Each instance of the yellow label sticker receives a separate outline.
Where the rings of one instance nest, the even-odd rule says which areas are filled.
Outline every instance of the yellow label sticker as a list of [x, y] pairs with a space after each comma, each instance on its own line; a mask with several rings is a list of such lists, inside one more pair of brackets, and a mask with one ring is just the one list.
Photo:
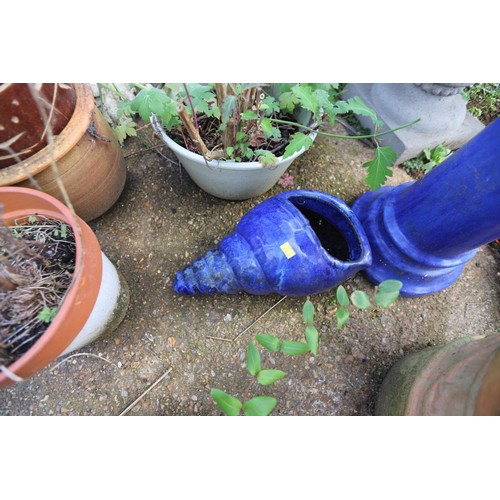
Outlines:
[[280, 248], [288, 259], [289, 259], [297, 254], [296, 253], [293, 249], [289, 242], [286, 242], [280, 246]]

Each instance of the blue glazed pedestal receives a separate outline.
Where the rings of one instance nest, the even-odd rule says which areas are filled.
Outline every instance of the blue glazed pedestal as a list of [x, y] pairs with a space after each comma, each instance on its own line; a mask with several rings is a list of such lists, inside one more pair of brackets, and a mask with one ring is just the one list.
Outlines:
[[196, 294], [235, 293], [242, 291], [258, 295], [272, 293], [301, 296], [317, 293], [330, 289], [371, 264], [371, 251], [363, 228], [350, 208], [343, 201], [320, 191], [296, 190], [274, 196], [257, 205], [244, 216], [237, 225], [234, 232], [222, 240], [217, 247], [176, 274], [173, 287], [177, 293], [192, 295]]
[[428, 174], [418, 181], [395, 187], [384, 187], [374, 192], [367, 192], [354, 202], [353, 209], [366, 231], [373, 253], [373, 263], [365, 272], [368, 279], [376, 284], [387, 279], [398, 279], [404, 283], [400, 293], [405, 296], [417, 296], [437, 292], [451, 285], [460, 275], [465, 264], [475, 255], [477, 248], [500, 237], [500, 119], [498, 119]]

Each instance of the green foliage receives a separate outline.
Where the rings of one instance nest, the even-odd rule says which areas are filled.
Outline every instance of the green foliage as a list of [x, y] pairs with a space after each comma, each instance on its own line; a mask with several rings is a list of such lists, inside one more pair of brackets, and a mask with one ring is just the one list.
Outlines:
[[262, 385], [266, 386], [271, 384], [284, 377], [286, 373], [280, 370], [272, 369], [265, 369], [267, 370], [262, 370], [258, 372], [257, 377], [258, 382]]
[[51, 323], [55, 316], [56, 316], [58, 309], [58, 307], [53, 307], [51, 308], [46, 306], [42, 309], [38, 315], [38, 319], [43, 322], [46, 323]]
[[487, 125], [500, 116], [500, 83], [476, 83], [466, 88], [465, 88], [462, 94], [467, 104], [468, 111]]
[[263, 347], [268, 350], [272, 352], [276, 352], [281, 349], [282, 341], [278, 338], [274, 336], [267, 334], [260, 334], [256, 336], [257, 342]]
[[[197, 139], [192, 142], [200, 146], [199, 154], [206, 154], [207, 159], [219, 158], [237, 161], [258, 161], [265, 167], [274, 165], [279, 160], [272, 151], [275, 145], [279, 144], [278, 150], [286, 144], [280, 144], [281, 136], [279, 124], [293, 125], [301, 130], [291, 134], [283, 153], [285, 159], [302, 150], [308, 150], [313, 144], [311, 133], [347, 139], [356, 139], [355, 136], [335, 135], [322, 130], [323, 123], [334, 124], [337, 116], [354, 114], [368, 116], [377, 128], [381, 123], [374, 110], [368, 107], [358, 95], [343, 101], [340, 85], [335, 83], [230, 84], [205, 84], [163, 84], [163, 88], [134, 84], [140, 90], [132, 101], [119, 103], [120, 124], [115, 128], [120, 143], [128, 136], [137, 135], [132, 117], [137, 114], [145, 121], [149, 121], [152, 114], [156, 115], [168, 131], [184, 128], [178, 114], [184, 110], [183, 121], [193, 119], [193, 129], [197, 122], [194, 118], [204, 116], [216, 120], [217, 136], [223, 147], [217, 146], [209, 155]], [[364, 163], [367, 170], [367, 184], [373, 189], [379, 188], [392, 173], [388, 168], [393, 165], [396, 155], [389, 146], [377, 148], [374, 160]], [[299, 124], [293, 116], [300, 111], [309, 111], [312, 117], [310, 124]], [[217, 85], [223, 86], [225, 93], [218, 103]], [[375, 133], [364, 137], [374, 137], [378, 136], [376, 127]], [[234, 126], [238, 131], [233, 133]]]
[[[337, 322], [337, 329], [341, 329], [351, 316], [348, 308], [351, 304], [361, 310], [366, 309], [372, 305], [369, 295], [363, 291], [353, 291], [350, 296], [350, 301], [348, 295], [344, 287], [341, 284], [337, 289], [334, 301], [338, 304], [336, 312]], [[399, 296], [402, 285], [401, 281], [392, 279], [381, 282], [375, 289], [375, 295], [374, 300], [377, 305], [381, 307], [386, 308], [396, 301]]]
[[260, 354], [254, 343], [250, 342], [248, 345], [247, 354], [247, 368], [250, 374], [250, 375], [254, 376], [258, 374], [261, 370], [261, 359]]
[[275, 398], [267, 396], [259, 396], [253, 398], [248, 401], [243, 405], [244, 415], [247, 416], [268, 416], [272, 412], [278, 402]]
[[427, 148], [424, 149], [417, 158], [404, 162], [402, 166], [407, 172], [411, 172], [413, 170], [420, 170], [427, 174], [430, 171], [436, 166], [442, 162], [452, 154], [451, 150], [440, 144], [433, 149]]
[[384, 184], [387, 178], [392, 176], [393, 174], [389, 167], [393, 166], [395, 159], [396, 161], [397, 156], [390, 146], [386, 146], [382, 147], [377, 147], [376, 151], [376, 155], [374, 159], [363, 164], [363, 167], [369, 171], [366, 179], [366, 183], [370, 188], [372, 190], [376, 190]]
[[[266, 334], [257, 334], [254, 340], [265, 349], [274, 353], [280, 352], [285, 355], [302, 355], [310, 352], [314, 355], [318, 354], [319, 332], [312, 324], [314, 320], [314, 306], [310, 300], [306, 300], [302, 309], [302, 315], [305, 325], [305, 336], [306, 342], [282, 340], [272, 335]], [[243, 403], [238, 399], [218, 389], [211, 389], [211, 395], [215, 402], [226, 415], [240, 415], [242, 408], [244, 416], [259, 416], [269, 415], [273, 410], [278, 402], [275, 398], [267, 396], [257, 396]], [[261, 355], [254, 342], [250, 341], [247, 346], [246, 362], [249, 374], [253, 377], [252, 383], [256, 381], [263, 386], [270, 386], [287, 375], [283, 370], [264, 368]]]
[[309, 347], [306, 343], [299, 341], [283, 341], [282, 345], [281, 350], [285, 355], [297, 355], [304, 354], [309, 352]]
[[211, 391], [211, 395], [214, 400], [219, 407], [226, 415], [231, 416], [235, 416], [239, 415], [241, 410], [243, 406], [242, 402], [238, 399], [218, 389], [213, 388]]

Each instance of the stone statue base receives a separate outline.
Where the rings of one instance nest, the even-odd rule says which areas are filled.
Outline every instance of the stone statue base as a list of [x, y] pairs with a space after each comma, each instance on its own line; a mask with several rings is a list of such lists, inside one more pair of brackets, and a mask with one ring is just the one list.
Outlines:
[[[391, 146], [398, 156], [394, 164], [399, 164], [417, 156], [426, 148], [433, 148], [441, 144], [453, 150], [457, 149], [467, 142], [485, 127], [484, 125], [467, 111], [465, 102], [460, 93], [466, 84], [424, 84], [402, 83], [353, 83], [347, 85], [343, 96], [344, 100], [357, 95], [370, 107], [376, 111], [378, 118], [384, 123], [379, 128], [379, 132], [395, 128], [420, 118], [420, 122], [412, 126], [381, 137], [377, 139], [381, 146]], [[373, 131], [375, 126], [369, 117], [356, 115], [362, 126]]]

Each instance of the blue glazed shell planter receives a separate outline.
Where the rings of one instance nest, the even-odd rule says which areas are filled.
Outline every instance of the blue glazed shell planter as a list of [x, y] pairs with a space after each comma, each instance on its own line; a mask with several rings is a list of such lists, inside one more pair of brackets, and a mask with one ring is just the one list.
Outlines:
[[173, 286], [176, 293], [188, 295], [223, 293], [230, 294], [241, 292], [258, 295], [273, 293], [284, 295], [301, 296], [318, 293], [331, 289], [371, 264], [371, 250], [364, 230], [353, 211], [341, 200], [323, 192], [307, 190], [295, 190], [276, 195], [255, 206], [238, 223], [233, 233], [227, 236], [213, 249], [176, 274]]
[[[157, 118], [153, 115], [151, 119], [152, 126], [157, 135], [163, 140], [172, 151], [195, 184], [208, 193], [218, 198], [235, 201], [249, 199], [263, 194], [270, 190], [295, 160], [305, 152], [304, 148], [285, 159], [279, 157], [275, 165], [265, 167], [257, 161], [249, 162], [240, 162], [225, 160], [216, 160], [206, 161], [202, 155], [192, 152], [178, 144], [167, 135]], [[313, 141], [316, 137], [316, 133], [309, 134]]]

